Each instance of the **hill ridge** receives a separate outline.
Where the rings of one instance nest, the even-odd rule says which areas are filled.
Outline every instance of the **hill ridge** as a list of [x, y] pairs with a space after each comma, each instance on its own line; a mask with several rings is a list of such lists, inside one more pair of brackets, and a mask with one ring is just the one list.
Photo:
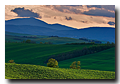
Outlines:
[[43, 66], [37, 65], [21, 64], [15, 64], [5, 63], [5, 79], [115, 79], [115, 72], [110, 71], [106, 71], [92, 70], [84, 70], [82, 69], [83, 70], [77, 69], [79, 70], [72, 69], [56, 68], [45, 67]]
[[[76, 39], [80, 38], [84, 38], [83, 37], [85, 38], [92, 39], [96, 40], [105, 41], [115, 42], [115, 28], [107, 27], [92, 27], [81, 29], [77, 29], [70, 27], [59, 24], [48, 24], [40, 20], [39, 20], [32, 18], [20, 18], [21, 21], [20, 22], [19, 19], [10, 20], [11, 21], [5, 21], [5, 31], [19, 33], [29, 34], [36, 35], [43, 35], [52, 36], [50, 35], [63, 37], [78, 38]], [[34, 20], [37, 20], [37, 22], [35, 21], [34, 23]], [[13, 21], [15, 20], [19, 20], [17, 21]], [[41, 22], [43, 23], [39, 23], [39, 21]]]
[[[59, 27], [63, 27], [65, 28], [61, 30], [66, 30], [64, 29], [69, 30], [73, 30], [76, 28], [68, 27], [68, 26], [56, 23], [54, 24], [49, 24], [41, 20], [34, 18], [19, 18], [15, 19], [7, 20], [5, 22], [6, 25], [11, 25], [9, 24], [14, 25], [25, 25], [38, 26], [47, 27], [52, 29], [56, 29], [51, 27], [57, 26]], [[62, 29], [58, 29], [56, 30], [60, 30]], [[42, 24], [42, 25], [41, 26], [41, 24]]]

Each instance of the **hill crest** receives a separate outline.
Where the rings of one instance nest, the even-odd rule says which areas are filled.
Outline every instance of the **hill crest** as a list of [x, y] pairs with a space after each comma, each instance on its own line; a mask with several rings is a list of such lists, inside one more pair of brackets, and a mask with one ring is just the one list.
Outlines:
[[19, 18], [5, 21], [5, 24], [8, 25], [23, 25], [36, 26], [45, 27], [58, 30], [74, 30], [75, 28], [70, 27], [56, 23], [57, 24], [48, 24], [45, 22], [41, 20], [31, 17], [32, 18]]
[[31, 34], [34, 35], [42, 35], [53, 36], [51, 35], [56, 36], [64, 37], [77, 38], [85, 38], [97, 40], [106, 41], [115, 42], [115, 28], [109, 27], [92, 27], [81, 29], [77, 29], [70, 27], [58, 24], [48, 24], [40, 20], [33, 18], [18, 18], [20, 19], [16, 19], [5, 21], [5, 31], [17, 33]]

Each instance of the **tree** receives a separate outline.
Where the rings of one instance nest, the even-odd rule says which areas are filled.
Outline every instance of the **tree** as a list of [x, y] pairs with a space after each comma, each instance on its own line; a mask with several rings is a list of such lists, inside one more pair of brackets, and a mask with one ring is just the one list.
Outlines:
[[48, 42], [48, 44], [52, 44], [52, 42]]
[[48, 42], [43, 43], [46, 44], [48, 44]]
[[40, 42], [40, 44], [43, 44], [43, 42]]
[[76, 69], [76, 61], [74, 61], [70, 66], [70, 68], [75, 69]]
[[24, 39], [22, 43], [25, 43], [25, 41]]
[[111, 42], [107, 42], [107, 45], [111, 44], [109, 43]]
[[56, 60], [52, 58], [48, 60], [47, 66], [49, 67], [53, 67], [53, 68], [57, 67], [58, 69], [58, 64], [57, 60]]
[[75, 68], [80, 69], [80, 61], [77, 62], [77, 67]]
[[11, 63], [15, 63], [14, 60], [10, 60], [7, 62]]
[[80, 61], [76, 61], [78, 62], [74, 61], [70, 66], [70, 68], [75, 69], [80, 69]]
[[115, 45], [113, 42], [110, 44], [114, 46]]
[[31, 39], [30, 41], [29, 39], [24, 42], [26, 43], [31, 43]]

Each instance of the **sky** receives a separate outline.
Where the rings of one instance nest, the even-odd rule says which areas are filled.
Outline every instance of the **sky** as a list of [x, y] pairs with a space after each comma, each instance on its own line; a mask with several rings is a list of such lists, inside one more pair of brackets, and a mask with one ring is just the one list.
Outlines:
[[5, 5], [5, 20], [9, 20], [17, 18], [28, 18], [33, 17], [38, 19], [44, 21], [49, 24], [54, 24], [56, 23], [64, 25], [75, 28], [79, 29], [83, 28], [92, 27], [110, 27], [115, 28], [115, 5]]

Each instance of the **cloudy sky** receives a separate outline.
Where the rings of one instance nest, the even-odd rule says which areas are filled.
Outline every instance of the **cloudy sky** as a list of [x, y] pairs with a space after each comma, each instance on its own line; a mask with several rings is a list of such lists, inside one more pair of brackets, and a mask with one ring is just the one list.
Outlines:
[[57, 23], [68, 26], [80, 29], [83, 28], [100, 26], [98, 27], [111, 27], [115, 28], [115, 5], [5, 5], [5, 20], [8, 20], [18, 18], [28, 18], [33, 17], [41, 20], [44, 21], [49, 24], [53, 24]]

